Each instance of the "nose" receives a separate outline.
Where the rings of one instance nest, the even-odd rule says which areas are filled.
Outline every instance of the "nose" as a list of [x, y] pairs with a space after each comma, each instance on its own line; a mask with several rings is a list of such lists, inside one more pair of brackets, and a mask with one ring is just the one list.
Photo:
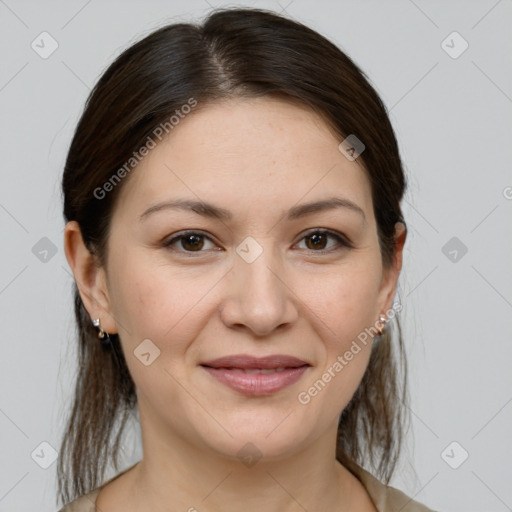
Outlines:
[[282, 329], [294, 323], [299, 317], [298, 301], [293, 292], [291, 283], [287, 283], [283, 266], [278, 258], [273, 258], [271, 248], [266, 248], [256, 260], [249, 263], [237, 255], [234, 265], [228, 275], [224, 298], [220, 307], [222, 322], [230, 328], [251, 330], [252, 334], [261, 337], [267, 336], [278, 328]]

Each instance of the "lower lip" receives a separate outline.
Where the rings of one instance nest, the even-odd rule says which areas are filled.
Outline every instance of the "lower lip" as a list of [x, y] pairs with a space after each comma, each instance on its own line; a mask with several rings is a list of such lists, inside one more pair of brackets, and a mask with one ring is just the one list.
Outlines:
[[263, 396], [273, 394], [294, 383], [302, 376], [309, 367], [308, 365], [300, 367], [286, 369], [280, 372], [276, 372], [268, 374], [249, 374], [239, 371], [227, 369], [220, 369], [202, 366], [207, 372], [220, 382], [239, 392], [249, 396]]

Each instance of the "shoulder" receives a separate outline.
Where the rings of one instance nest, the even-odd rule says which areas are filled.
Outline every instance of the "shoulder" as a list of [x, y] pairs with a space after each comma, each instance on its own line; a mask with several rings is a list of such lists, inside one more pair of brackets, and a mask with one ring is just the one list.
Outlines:
[[59, 510], [58, 512], [96, 512], [96, 500], [99, 494], [101, 489], [99, 488], [84, 495], [69, 503]]
[[57, 512], [97, 512], [96, 503], [98, 497], [102, 489], [107, 485], [126, 473], [139, 463], [135, 463], [124, 470], [115, 476], [109, 479], [101, 485], [88, 493], [81, 496], [66, 505]]
[[436, 512], [421, 503], [414, 500], [401, 491], [393, 487], [384, 484], [370, 473], [359, 466], [351, 464], [348, 468], [363, 484], [379, 512], [394, 512], [398, 510], [402, 512]]

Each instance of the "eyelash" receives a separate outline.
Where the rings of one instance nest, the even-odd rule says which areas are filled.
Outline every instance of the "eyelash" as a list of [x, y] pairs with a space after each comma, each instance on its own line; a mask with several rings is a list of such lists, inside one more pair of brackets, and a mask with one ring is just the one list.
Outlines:
[[[321, 250], [309, 250], [310, 252], [320, 254], [327, 254], [345, 249], [349, 249], [353, 248], [352, 244], [344, 237], [337, 233], [330, 230], [322, 229], [316, 229], [305, 234], [299, 241], [299, 243], [303, 240], [316, 234], [324, 234], [336, 239], [340, 246], [334, 248]], [[192, 251], [178, 250], [171, 247], [174, 243], [192, 235], [197, 235], [205, 238], [213, 242], [210, 237], [200, 231], [193, 231], [191, 230], [183, 232], [162, 244], [164, 247], [179, 253], [185, 254], [189, 257], [195, 257], [203, 252], [206, 252], [207, 250]]]

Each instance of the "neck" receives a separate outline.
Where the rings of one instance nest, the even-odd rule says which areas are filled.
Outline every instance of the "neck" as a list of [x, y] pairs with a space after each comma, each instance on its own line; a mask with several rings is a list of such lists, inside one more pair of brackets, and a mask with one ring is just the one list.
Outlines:
[[[131, 502], [134, 510], [185, 510], [191, 512], [205, 510], [239, 511], [242, 503], [244, 512], [296, 512], [308, 510], [338, 511], [351, 509], [356, 495], [357, 479], [334, 458], [337, 424], [333, 424], [327, 433], [299, 451], [295, 451], [292, 455], [268, 460], [264, 456], [258, 460], [231, 458], [212, 451], [211, 447], [193, 444], [152, 417], [152, 421], [141, 421], [144, 457], [134, 470]], [[245, 453], [256, 455], [256, 449], [248, 446]]]

